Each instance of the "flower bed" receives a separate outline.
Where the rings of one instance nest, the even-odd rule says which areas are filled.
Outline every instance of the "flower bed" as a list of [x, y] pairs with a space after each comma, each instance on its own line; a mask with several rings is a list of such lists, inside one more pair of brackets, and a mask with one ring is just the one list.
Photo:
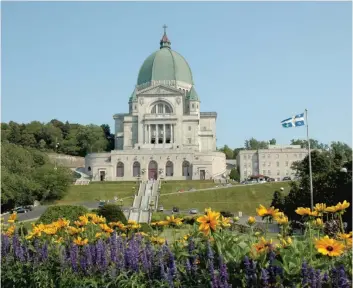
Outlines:
[[[317, 204], [314, 210], [307, 208], [299, 208], [295, 211], [305, 218], [306, 230], [303, 237], [297, 238], [289, 236], [289, 221], [285, 215], [273, 207], [267, 208], [261, 205], [257, 210], [257, 214], [265, 219], [265, 223], [276, 222], [282, 228], [277, 240], [268, 239], [267, 229], [262, 233], [253, 229], [256, 220], [253, 216], [248, 219], [249, 233], [233, 232], [237, 219], [223, 217], [217, 212], [207, 208], [204, 215], [198, 216], [188, 234], [178, 239], [175, 232], [183, 226], [184, 219], [171, 216], [165, 220], [151, 223], [152, 230], [148, 233], [140, 232], [141, 226], [133, 221], [124, 224], [120, 222], [106, 223], [106, 219], [93, 213], [80, 216], [73, 224], [63, 218], [46, 225], [42, 224], [34, 225], [28, 235], [16, 221], [16, 214], [11, 215], [7, 224], [3, 226], [1, 237], [2, 272], [1, 283], [4, 287], [221, 287], [351, 287], [352, 267], [352, 232], [346, 234], [341, 224], [341, 231], [330, 237], [324, 235], [324, 222], [332, 218], [339, 220], [350, 203], [345, 202], [329, 208], [322, 204]], [[168, 242], [161, 237], [166, 226], [173, 230], [173, 241]]]

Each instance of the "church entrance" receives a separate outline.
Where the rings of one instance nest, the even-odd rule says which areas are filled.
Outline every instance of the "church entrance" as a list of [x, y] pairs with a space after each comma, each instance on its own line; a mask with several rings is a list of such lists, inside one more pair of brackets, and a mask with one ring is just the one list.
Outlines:
[[105, 181], [105, 175], [106, 177], [105, 171], [100, 171], [100, 181]]
[[205, 170], [200, 170], [200, 180], [205, 180]]
[[150, 161], [148, 168], [148, 178], [149, 180], [154, 179], [156, 180], [158, 177], [158, 165], [156, 161], [152, 160], [153, 161]]

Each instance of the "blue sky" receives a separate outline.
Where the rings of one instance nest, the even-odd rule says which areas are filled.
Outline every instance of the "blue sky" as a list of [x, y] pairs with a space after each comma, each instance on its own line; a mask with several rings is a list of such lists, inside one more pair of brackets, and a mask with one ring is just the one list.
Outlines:
[[136, 83], [138, 71], [146, 57], [159, 48], [159, 41], [163, 33], [162, 24], [168, 24], [167, 32], [174, 49], [186, 58], [192, 69], [196, 88], [201, 100], [201, 111], [214, 111], [218, 112], [217, 127], [217, 147], [226, 144], [232, 147], [242, 147], [246, 138], [254, 137], [260, 140], [277, 139], [277, 143], [286, 144], [293, 138], [306, 138], [305, 128], [281, 129], [280, 121], [308, 109], [309, 115], [310, 136], [323, 142], [342, 141], [352, 145], [352, 3], [302, 2], [270, 2], [266, 3], [244, 2], [203, 3], [197, 2], [153, 2], [149, 3], [109, 2], [2, 2], [2, 121], [28, 122], [34, 120], [47, 122], [54, 118], [65, 121], [87, 124], [108, 124], [113, 127], [112, 114], [128, 111], [128, 100]]

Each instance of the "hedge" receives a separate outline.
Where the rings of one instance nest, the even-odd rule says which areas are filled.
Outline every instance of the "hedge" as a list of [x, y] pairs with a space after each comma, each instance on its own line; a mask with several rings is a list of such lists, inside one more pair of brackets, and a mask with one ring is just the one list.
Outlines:
[[79, 218], [78, 217], [83, 215], [89, 212], [89, 211], [86, 207], [82, 206], [68, 205], [60, 205], [56, 206], [49, 206], [46, 210], [41, 216], [38, 220], [37, 223], [49, 224], [55, 221], [60, 218], [65, 218], [66, 220], [75, 221]]

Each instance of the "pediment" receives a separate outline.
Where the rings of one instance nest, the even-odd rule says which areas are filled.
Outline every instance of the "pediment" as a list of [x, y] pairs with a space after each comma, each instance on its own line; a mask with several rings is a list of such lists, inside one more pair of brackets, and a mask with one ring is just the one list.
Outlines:
[[157, 86], [149, 87], [138, 92], [137, 95], [181, 95], [181, 93], [178, 89], [169, 87], [163, 85], [159, 85]]

